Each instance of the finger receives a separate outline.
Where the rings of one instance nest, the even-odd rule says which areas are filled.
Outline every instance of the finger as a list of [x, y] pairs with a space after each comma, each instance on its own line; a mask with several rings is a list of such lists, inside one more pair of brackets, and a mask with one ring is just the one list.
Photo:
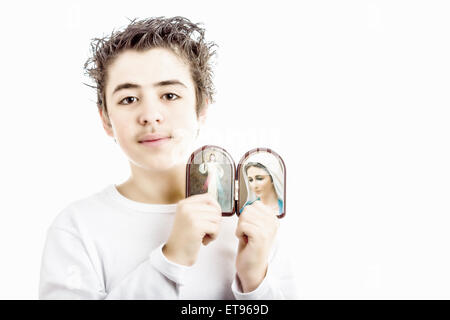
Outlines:
[[265, 224], [263, 219], [257, 215], [252, 215], [248, 214], [247, 216], [241, 218], [241, 216], [238, 221], [238, 226], [240, 226], [240, 224], [249, 224], [254, 226], [255, 227], [261, 227]]
[[[203, 209], [199, 210], [194, 213], [197, 217], [198, 215], [198, 219], [208, 221], [214, 223], [221, 223], [222, 219], [222, 217], [221, 213], [218, 213], [217, 210], [212, 210], [208, 208], [207, 209]], [[193, 218], [196, 219], [196, 217]]]
[[259, 228], [256, 226], [249, 223], [244, 222], [239, 224], [236, 230], [236, 235], [239, 239], [243, 239], [244, 240], [246, 236], [248, 239], [252, 239], [253, 238], [257, 235]]
[[202, 244], [206, 246], [207, 245], [214, 240], [211, 236], [207, 234], [207, 235], [204, 236], [202, 240]]
[[189, 202], [186, 204], [184, 205], [195, 205], [202, 206], [211, 210], [217, 213], [217, 214], [221, 214], [222, 213], [222, 209], [218, 203], [211, 202], [207, 197], [205, 202], [205, 199], [198, 199], [191, 202]]
[[205, 193], [203, 194], [199, 194], [193, 195], [183, 200], [183, 201], [187, 201], [191, 203], [203, 203], [208, 204], [215, 207], [220, 210], [222, 210], [221, 209], [220, 205], [216, 199], [212, 197], [209, 193]]
[[252, 210], [249, 210], [248, 214], [240, 217], [238, 221], [238, 225], [242, 223], [242, 224], [246, 224], [251, 225], [258, 230], [266, 230], [262, 232], [268, 233], [272, 233], [272, 231], [278, 229], [280, 223], [278, 218], [274, 214], [265, 215], [253, 208]]
[[265, 214], [263, 215], [271, 216], [275, 215], [276, 217], [276, 212], [275, 212], [268, 206], [261, 201], [260, 200], [256, 200], [258, 201], [253, 202], [250, 206], [255, 209], [259, 211], [260, 214]]
[[204, 222], [199, 226], [204, 234], [202, 241], [205, 239], [205, 236], [209, 236], [206, 238], [209, 240], [208, 243], [216, 239], [219, 233], [220, 227], [220, 225], [215, 223], [205, 222]]
[[[242, 214], [239, 217], [240, 220], [248, 221], [252, 221], [253, 223], [257, 225], [268, 224], [273, 224], [274, 220], [278, 220], [277, 215], [272, 212], [268, 207], [263, 204], [259, 204], [259, 205], [252, 206], [248, 206], [248, 208], [245, 214]], [[244, 213], [245, 209], [244, 209], [243, 213]]]
[[265, 223], [265, 218], [257, 209], [253, 208], [248, 208], [245, 213], [243, 212], [239, 217], [238, 224], [243, 222], [253, 224], [256, 226], [259, 226]]
[[207, 205], [191, 204], [187, 204], [183, 209], [184, 212], [189, 214], [193, 214], [199, 216], [203, 218], [211, 219], [217, 221], [221, 219], [222, 218], [221, 211], [218, 211], [217, 208]]

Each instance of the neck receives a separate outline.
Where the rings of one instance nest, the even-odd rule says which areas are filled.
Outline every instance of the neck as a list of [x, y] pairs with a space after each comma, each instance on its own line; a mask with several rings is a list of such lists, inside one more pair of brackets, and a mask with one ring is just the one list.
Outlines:
[[148, 171], [134, 165], [131, 165], [131, 175], [129, 179], [120, 185], [117, 186], [118, 191], [123, 195], [128, 198], [135, 201], [151, 204], [173, 204], [185, 198], [185, 176], [186, 168], [184, 164], [182, 164], [163, 171]]
[[261, 200], [265, 205], [272, 206], [278, 205], [278, 199], [275, 193], [276, 192], [270, 192], [269, 194], [265, 194], [260, 197]]

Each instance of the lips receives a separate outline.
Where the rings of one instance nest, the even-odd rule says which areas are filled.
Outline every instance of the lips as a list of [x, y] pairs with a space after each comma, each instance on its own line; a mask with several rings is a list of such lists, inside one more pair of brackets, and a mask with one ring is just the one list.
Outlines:
[[160, 140], [166, 139], [170, 139], [171, 137], [170, 135], [164, 134], [147, 134], [139, 138], [139, 143], [148, 142], [154, 142]]

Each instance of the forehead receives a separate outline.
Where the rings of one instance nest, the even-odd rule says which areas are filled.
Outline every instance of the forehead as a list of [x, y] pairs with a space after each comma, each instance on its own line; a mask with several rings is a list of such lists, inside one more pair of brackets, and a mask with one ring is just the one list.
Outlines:
[[153, 48], [144, 51], [128, 50], [121, 52], [107, 68], [106, 90], [106, 94], [112, 94], [113, 88], [119, 84], [124, 83], [135, 83], [145, 87], [161, 81], [177, 79], [185, 84], [190, 90], [194, 88], [189, 65], [181, 58], [168, 49], [160, 48]]
[[253, 167], [249, 167], [247, 171], [247, 175], [249, 176], [264, 175], [268, 175], [268, 174], [264, 169], [252, 166]]

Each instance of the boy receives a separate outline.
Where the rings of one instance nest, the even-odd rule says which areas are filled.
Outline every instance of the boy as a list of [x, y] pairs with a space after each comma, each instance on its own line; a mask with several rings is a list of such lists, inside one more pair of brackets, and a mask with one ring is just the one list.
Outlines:
[[132, 176], [121, 185], [111, 185], [90, 197], [73, 202], [60, 213], [49, 229], [42, 261], [39, 295], [41, 299], [281, 299], [294, 297], [293, 279], [286, 266], [276, 240], [279, 223], [275, 215], [259, 201], [251, 205], [238, 217], [221, 217], [220, 205], [208, 194], [195, 195], [185, 199], [185, 175], [186, 163], [213, 96], [210, 61], [214, 44], [205, 42], [203, 29], [183, 17], [161, 18], [132, 21], [126, 29], [93, 42], [93, 55], [85, 64], [86, 71], [96, 82], [99, 113], [106, 133], [114, 138], [129, 159]]

